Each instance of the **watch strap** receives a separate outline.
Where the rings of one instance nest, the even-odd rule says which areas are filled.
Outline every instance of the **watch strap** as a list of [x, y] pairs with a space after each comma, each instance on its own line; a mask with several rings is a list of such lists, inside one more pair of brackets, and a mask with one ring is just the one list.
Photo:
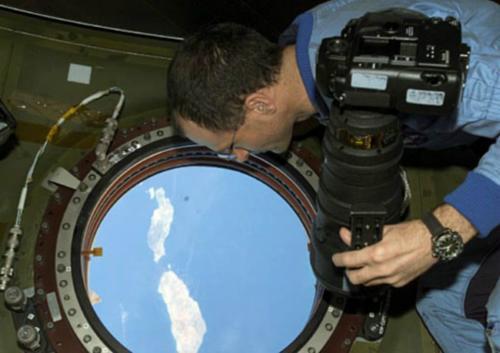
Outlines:
[[433, 214], [432, 212], [428, 212], [422, 217], [422, 221], [428, 229], [432, 235], [434, 237], [442, 233], [445, 229], [445, 228], [440, 222]]

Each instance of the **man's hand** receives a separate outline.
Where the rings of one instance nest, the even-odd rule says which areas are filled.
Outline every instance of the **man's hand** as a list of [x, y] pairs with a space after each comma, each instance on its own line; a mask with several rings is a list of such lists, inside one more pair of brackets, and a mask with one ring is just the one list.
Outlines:
[[[438, 261], [432, 255], [432, 247], [431, 234], [423, 223], [419, 219], [392, 225], [388, 225], [384, 227], [382, 240], [375, 244], [359, 250], [340, 253], [333, 256], [333, 263], [339, 267], [346, 267], [346, 274], [352, 283], [370, 286], [382, 284], [389, 284], [395, 287], [403, 286], [425, 272]], [[474, 227], [455, 209], [449, 205], [443, 205], [433, 212], [444, 226], [454, 229], [462, 235], [464, 242], [469, 241], [476, 233]], [[340, 231], [340, 236], [348, 246], [351, 241], [351, 232], [343, 227]]]
[[[386, 283], [396, 287], [400, 287], [406, 284], [424, 272], [438, 261], [432, 257], [432, 251], [431, 235], [423, 223], [419, 219], [394, 225], [384, 226], [383, 237], [380, 242], [357, 251], [350, 251], [333, 255], [333, 263], [339, 267], [346, 267], [346, 273], [352, 284], [362, 284], [368, 286], [377, 285]], [[340, 235], [345, 244], [351, 245], [351, 233], [347, 228], [341, 228]]]

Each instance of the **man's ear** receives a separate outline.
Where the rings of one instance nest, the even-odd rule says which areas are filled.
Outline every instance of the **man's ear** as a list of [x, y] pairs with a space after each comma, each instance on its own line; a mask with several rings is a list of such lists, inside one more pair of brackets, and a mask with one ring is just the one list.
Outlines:
[[276, 104], [275, 99], [272, 88], [264, 88], [248, 95], [245, 100], [245, 108], [247, 112], [254, 112], [258, 114], [263, 114], [267, 115], [272, 114], [276, 112]]

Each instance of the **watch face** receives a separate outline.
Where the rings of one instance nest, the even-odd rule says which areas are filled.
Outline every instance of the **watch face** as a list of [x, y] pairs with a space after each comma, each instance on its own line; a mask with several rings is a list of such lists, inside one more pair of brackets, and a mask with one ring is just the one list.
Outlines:
[[462, 252], [463, 248], [463, 241], [459, 234], [451, 229], [445, 228], [442, 233], [434, 237], [433, 242], [433, 256], [438, 258], [442, 261], [446, 262], [451, 260], [455, 258]]

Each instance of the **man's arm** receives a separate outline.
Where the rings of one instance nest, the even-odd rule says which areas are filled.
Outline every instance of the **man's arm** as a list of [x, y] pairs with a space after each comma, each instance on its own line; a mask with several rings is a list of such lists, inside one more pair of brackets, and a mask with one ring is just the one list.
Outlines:
[[[499, 25], [497, 20], [500, 9], [499, 5], [489, 2], [479, 4], [459, 0], [456, 15], [462, 23], [464, 39], [471, 47], [472, 51], [469, 71], [465, 88], [457, 119], [457, 127], [473, 135], [487, 137], [496, 140], [475, 169], [457, 189], [445, 197], [445, 203], [433, 212], [442, 224], [460, 233], [465, 243], [471, 240], [477, 234], [485, 238], [500, 222], [500, 54], [500, 47], [497, 41]], [[352, 283], [370, 285], [386, 283], [396, 286], [402, 286], [420, 275], [439, 260], [432, 257], [432, 249], [431, 234], [420, 220], [414, 220], [384, 227], [383, 239], [378, 243], [358, 251], [352, 251], [336, 254], [333, 258], [335, 265], [348, 268], [346, 272]], [[439, 12], [446, 7], [435, 7], [434, 4], [415, 2], [412, 9], [421, 11], [430, 16], [435, 15], [440, 16], [444, 14]], [[344, 242], [350, 244], [350, 232], [343, 228], [340, 235]]]

